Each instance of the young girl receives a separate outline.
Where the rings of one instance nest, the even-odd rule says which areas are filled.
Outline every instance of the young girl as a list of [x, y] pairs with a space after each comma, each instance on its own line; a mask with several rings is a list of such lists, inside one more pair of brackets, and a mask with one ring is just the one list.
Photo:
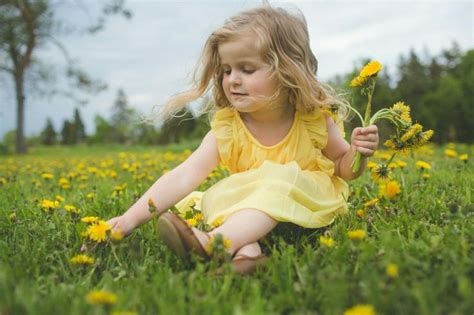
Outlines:
[[[170, 113], [179, 110], [187, 103], [203, 95], [212, 83], [214, 102], [218, 109], [211, 122], [211, 128], [196, 151], [183, 163], [157, 180], [147, 192], [125, 213], [108, 221], [113, 230], [120, 230], [125, 236], [135, 228], [149, 221], [155, 214], [159, 214], [158, 231], [163, 241], [178, 255], [186, 258], [192, 251], [206, 259], [211, 258], [206, 248], [210, 237], [220, 234], [231, 243], [228, 253], [234, 256], [232, 266], [236, 272], [247, 273], [265, 261], [258, 242], [280, 222], [290, 222], [306, 228], [316, 228], [329, 225], [337, 215], [347, 212], [348, 187], [345, 181], [357, 178], [363, 171], [365, 163], [358, 173], [352, 173], [351, 164], [357, 150], [365, 157], [372, 156], [378, 145], [377, 126], [353, 129], [350, 145], [345, 141], [341, 133], [342, 122], [340, 117], [333, 120], [330, 108], [338, 107], [342, 113], [347, 103], [316, 79], [317, 61], [310, 48], [309, 37], [305, 20], [282, 9], [266, 5], [236, 15], [228, 20], [207, 39], [199, 66], [195, 71], [193, 89], [170, 99], [164, 111]], [[181, 217], [165, 211], [174, 205], [180, 210], [184, 209], [194, 202], [208, 224], [224, 222], [209, 233], [190, 227]], [[204, 192], [193, 192], [219, 164], [228, 168], [231, 175]], [[158, 211], [150, 214], [148, 203], [150, 197]]]

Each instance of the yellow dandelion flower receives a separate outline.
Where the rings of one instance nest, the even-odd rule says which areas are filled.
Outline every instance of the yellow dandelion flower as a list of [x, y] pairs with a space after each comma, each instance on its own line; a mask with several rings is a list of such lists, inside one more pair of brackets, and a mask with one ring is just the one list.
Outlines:
[[50, 173], [44, 173], [40, 176], [44, 179], [47, 180], [53, 179], [54, 177], [54, 175]]
[[216, 235], [212, 235], [209, 240], [208, 245], [207, 243], [206, 248], [207, 252], [211, 254], [215, 252], [226, 251], [231, 248], [232, 244], [232, 241], [223, 237], [221, 233]]
[[361, 86], [367, 82], [368, 81], [368, 77], [367, 77], [358, 76], [351, 80], [350, 86], [351, 85], [353, 87]]
[[85, 223], [90, 224], [98, 222], [99, 218], [99, 217], [92, 216], [89, 216], [81, 218], [81, 221]]
[[368, 77], [376, 75], [382, 68], [382, 66], [380, 62], [376, 61], [372, 61], [363, 67], [363, 68], [360, 73], [360, 76], [364, 77]]
[[117, 297], [115, 294], [102, 290], [93, 290], [87, 294], [86, 299], [88, 303], [96, 305], [99, 304], [111, 305], [116, 303]]
[[7, 184], [7, 180], [5, 178], [1, 177], [0, 178], [0, 185], [4, 186], [5, 185]]
[[364, 230], [358, 229], [356, 230], [348, 231], [348, 237], [352, 240], [363, 240], [366, 236], [366, 231]]
[[90, 265], [94, 263], [95, 261], [95, 259], [89, 256], [85, 255], [76, 255], [70, 259], [70, 263], [77, 265]]
[[447, 148], [451, 149], [455, 149], [456, 148], [456, 144], [452, 142], [451, 142], [446, 145], [447, 147]]
[[368, 208], [376, 205], [379, 201], [379, 199], [377, 198], [373, 198], [375, 199], [372, 199], [364, 203], [364, 208]]
[[430, 174], [426, 173], [424, 174], [422, 174], [422, 178], [423, 180], [427, 180], [430, 179], [431, 175], [430, 177]]
[[107, 222], [100, 220], [98, 222], [94, 223], [88, 227], [87, 232], [88, 238], [99, 243], [105, 241], [107, 231], [111, 229], [110, 225]]
[[370, 170], [374, 169], [373, 168], [377, 166], [377, 163], [376, 163], [372, 161], [368, 161], [367, 164], [367, 168]]
[[325, 246], [329, 248], [334, 246], [334, 240], [330, 237], [320, 236], [320, 243]]
[[9, 218], [11, 221], [15, 221], [17, 217], [16, 215], [17, 214], [13, 212], [13, 214], [12, 212], [9, 216]]
[[203, 220], [203, 216], [202, 213], [196, 213], [193, 218], [197, 221], [201, 221]]
[[365, 213], [363, 209], [359, 209], [356, 211], [356, 215], [361, 218], [363, 217]]
[[72, 205], [65, 205], [64, 208], [65, 211], [70, 213], [79, 214], [81, 211], [74, 206]]
[[386, 274], [391, 278], [396, 278], [398, 275], [398, 266], [396, 264], [392, 263], [391, 263], [387, 265], [386, 270]]
[[60, 178], [58, 181], [58, 184], [62, 186], [64, 185], [68, 185], [70, 184], [68, 179], [64, 178]]
[[371, 305], [356, 305], [349, 309], [344, 312], [344, 315], [375, 315], [376, 313], [374, 307]]
[[459, 157], [460, 160], [464, 162], [467, 162], [468, 160], [468, 154], [461, 154]]
[[41, 203], [41, 207], [44, 211], [48, 211], [59, 208], [60, 204], [58, 201], [54, 200], [55, 201], [51, 200], [44, 199]]
[[212, 221], [211, 227], [215, 228], [221, 226], [223, 222], [221, 221], [223, 220], [217, 219], [213, 222]]
[[414, 138], [417, 133], [421, 132], [423, 127], [419, 124], [413, 124], [403, 136], [402, 134], [401, 141], [404, 142], [408, 142], [412, 140], [412, 138]]
[[123, 236], [120, 230], [119, 229], [115, 229], [115, 230], [111, 232], [111, 239], [114, 241], [121, 241], [123, 238]]
[[457, 156], [457, 152], [455, 150], [451, 149], [446, 149], [444, 152], [446, 157], [451, 158], [455, 158]]
[[412, 124], [412, 120], [410, 114], [410, 108], [409, 106], [404, 104], [405, 103], [401, 101], [394, 104], [391, 109], [393, 111], [398, 115], [402, 121], [408, 124]]
[[377, 166], [371, 169], [371, 176], [374, 181], [378, 183], [381, 183], [389, 181], [391, 176], [391, 171], [389, 167], [385, 164], [378, 164]]
[[87, 199], [91, 200], [95, 198], [96, 194], [92, 192], [90, 194], [89, 192], [86, 196]]
[[380, 195], [388, 199], [392, 199], [398, 196], [401, 192], [401, 190], [399, 184], [394, 180], [392, 180], [380, 186]]
[[397, 163], [398, 167], [401, 168], [405, 168], [407, 165], [407, 163], [401, 160], [396, 160], [395, 163]]
[[193, 227], [197, 225], [197, 221], [193, 218], [189, 219], [186, 220], [186, 221], [189, 225]]
[[419, 160], [419, 161], [416, 162], [416, 167], [422, 170], [429, 170], [431, 169], [431, 165], [428, 163], [424, 161]]

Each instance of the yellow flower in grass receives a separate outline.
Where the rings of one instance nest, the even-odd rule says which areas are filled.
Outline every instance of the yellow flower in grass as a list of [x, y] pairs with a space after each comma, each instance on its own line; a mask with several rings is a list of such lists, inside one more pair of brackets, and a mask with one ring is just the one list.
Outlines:
[[376, 313], [374, 307], [371, 305], [356, 305], [349, 309], [344, 312], [344, 315], [375, 315]]
[[87, 200], [88, 199], [91, 200], [95, 198], [96, 194], [93, 192], [89, 193], [86, 195]]
[[444, 154], [445, 152], [445, 156], [449, 158], [453, 158], [457, 156], [457, 152], [455, 150], [451, 149], [445, 149]]
[[422, 176], [423, 180], [427, 180], [431, 177], [430, 174], [424, 173], [426, 174], [422, 174]]
[[364, 203], [364, 208], [368, 208], [376, 205], [379, 201], [379, 199], [377, 198], [373, 198], [375, 199], [372, 199]]
[[76, 255], [70, 259], [70, 263], [77, 265], [90, 265], [94, 263], [95, 261], [95, 259], [89, 256], [85, 255]]
[[422, 170], [429, 170], [431, 169], [431, 165], [428, 163], [424, 161], [419, 160], [419, 161], [416, 162], [416, 167]]
[[107, 291], [101, 290], [93, 290], [87, 294], [86, 299], [88, 303], [96, 305], [103, 304], [107, 305], [111, 305], [116, 303], [117, 297], [116, 295]]
[[398, 167], [403, 169], [404, 168], [407, 166], [407, 163], [401, 160], [396, 160], [395, 162], [398, 166]]
[[49, 180], [54, 178], [54, 175], [50, 173], [44, 173], [40, 176], [45, 180]]
[[373, 168], [377, 166], [377, 163], [376, 163], [372, 161], [368, 161], [367, 164], [367, 168], [370, 170], [374, 169]]
[[79, 208], [78, 210], [75, 206], [71, 205], [64, 205], [64, 208], [66, 212], [75, 214], [79, 214], [81, 212]]
[[403, 101], [401, 101], [394, 104], [391, 109], [393, 111], [400, 116], [400, 119], [406, 123], [411, 124], [412, 124], [412, 120], [410, 114], [410, 108], [407, 104], [406, 106]]
[[329, 248], [334, 246], [334, 240], [330, 237], [320, 236], [320, 243], [325, 246]]
[[222, 234], [218, 234], [210, 237], [209, 241], [206, 247], [207, 252], [211, 254], [217, 251], [217, 252], [226, 251], [231, 248], [232, 244], [232, 241], [223, 237]]
[[3, 186], [7, 184], [7, 180], [5, 178], [1, 177], [0, 178], [0, 185], [4, 185]]
[[56, 200], [60, 203], [64, 202], [65, 198], [59, 195], [56, 195], [55, 200]]
[[186, 221], [189, 225], [193, 227], [197, 225], [197, 221], [193, 218], [189, 219], [186, 220]]
[[381, 183], [389, 181], [391, 176], [391, 171], [389, 167], [385, 164], [378, 164], [377, 166], [371, 169], [371, 176], [374, 181], [378, 183]]
[[121, 241], [123, 238], [123, 236], [120, 230], [119, 229], [115, 229], [115, 230], [111, 232], [111, 239], [114, 241]]
[[468, 160], [468, 154], [461, 154], [459, 157], [460, 160], [464, 162], [467, 162]]
[[87, 232], [88, 238], [99, 243], [105, 241], [107, 233], [111, 228], [109, 224], [104, 221], [100, 220], [97, 222], [92, 224], [88, 227]]
[[365, 230], [357, 229], [358, 230], [353, 230], [348, 232], [348, 237], [352, 240], [363, 240], [366, 236], [366, 232]]
[[51, 210], [59, 208], [60, 204], [58, 201], [49, 200], [45, 199], [46, 200], [42, 200], [41, 204], [41, 208], [45, 211], [51, 211]]
[[398, 275], [398, 266], [395, 264], [391, 263], [387, 265], [386, 270], [386, 274], [391, 278], [396, 278]]
[[399, 184], [394, 180], [393, 180], [386, 183], [380, 185], [380, 195], [388, 199], [392, 199], [398, 196], [401, 192], [401, 190]]
[[89, 216], [81, 218], [81, 220], [82, 222], [90, 224], [98, 222], [99, 218], [94, 216]]
[[361, 218], [363, 217], [365, 213], [363, 209], [359, 209], [356, 211], [356, 215], [360, 218]]

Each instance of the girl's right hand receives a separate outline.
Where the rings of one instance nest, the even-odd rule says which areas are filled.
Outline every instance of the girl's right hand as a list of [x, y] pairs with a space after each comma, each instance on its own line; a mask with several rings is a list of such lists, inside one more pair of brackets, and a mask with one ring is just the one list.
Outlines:
[[111, 231], [114, 232], [118, 230], [119, 230], [122, 236], [124, 237], [128, 235], [133, 231], [135, 227], [133, 223], [122, 215], [123, 216], [118, 216], [111, 219], [106, 222], [111, 226]]

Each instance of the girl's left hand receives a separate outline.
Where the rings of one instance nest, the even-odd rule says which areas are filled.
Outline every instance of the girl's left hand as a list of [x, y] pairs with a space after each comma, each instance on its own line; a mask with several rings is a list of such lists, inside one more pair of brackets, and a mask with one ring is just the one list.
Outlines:
[[353, 130], [351, 138], [351, 147], [361, 153], [365, 157], [369, 157], [373, 155], [378, 146], [379, 142], [378, 129], [376, 125], [371, 125], [366, 127], [358, 127]]

